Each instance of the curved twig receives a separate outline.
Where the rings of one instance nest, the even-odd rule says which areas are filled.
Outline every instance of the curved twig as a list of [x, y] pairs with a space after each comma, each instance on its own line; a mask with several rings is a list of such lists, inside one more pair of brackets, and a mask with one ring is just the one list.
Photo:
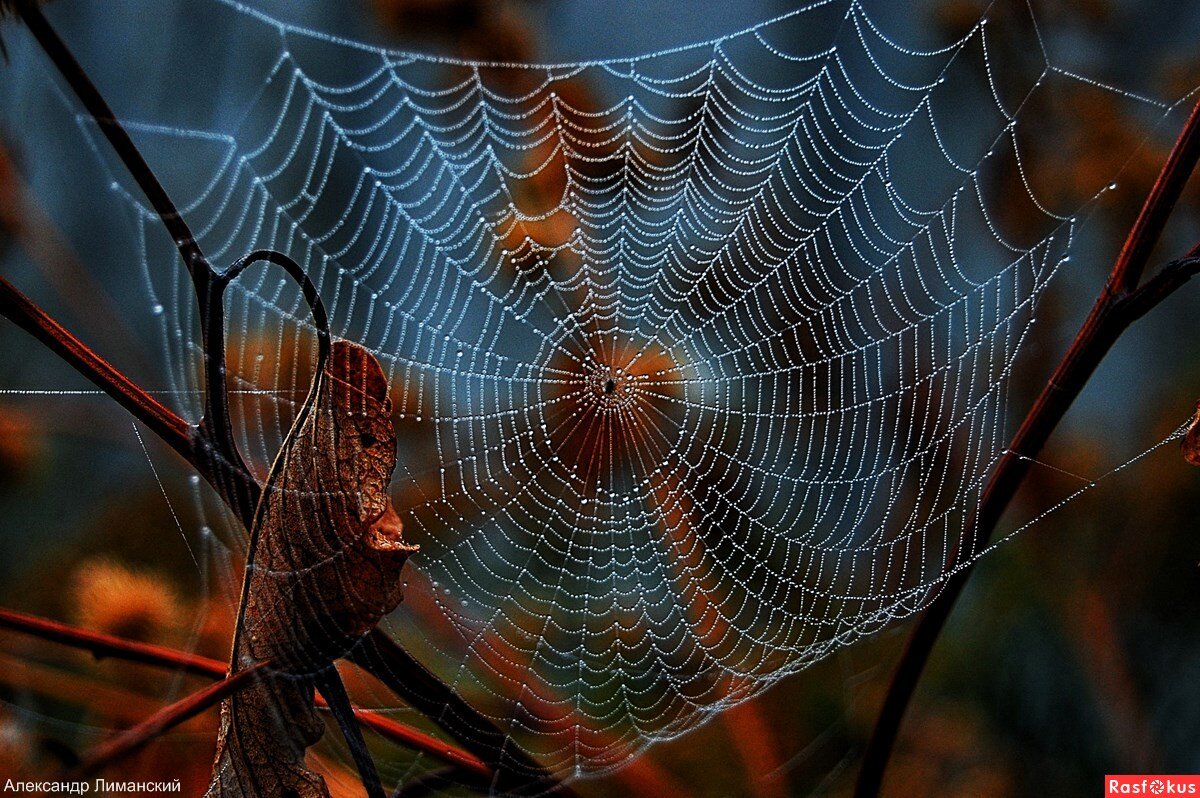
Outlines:
[[263, 250], [250, 253], [221, 273], [212, 266], [181, 213], [91, 79], [45, 17], [35, 1], [17, 0], [15, 9], [141, 189], [175, 245], [190, 276], [197, 305], [205, 374], [204, 409], [200, 422], [191, 428], [191, 455], [188, 459], [248, 526], [261, 491], [234, 442], [228, 402], [224, 336], [224, 291], [233, 278], [253, 262], [267, 261], [281, 266], [300, 286], [309, 305], [320, 341], [319, 368], [329, 350], [329, 332], [325, 312], [317, 291], [305, 272], [292, 260], [281, 253]]
[[201, 319], [207, 320], [201, 327], [205, 365], [205, 411], [201, 421], [192, 431], [193, 463], [239, 517], [247, 530], [251, 529], [254, 513], [262, 493], [262, 487], [248, 470], [234, 440], [228, 400], [224, 311], [225, 290], [246, 268], [262, 261], [281, 267], [298, 285], [310, 310], [318, 340], [317, 360], [314, 373], [320, 374], [329, 356], [331, 341], [326, 310], [314, 283], [305, 271], [289, 256], [274, 250], [255, 250], [239, 259], [222, 272], [212, 271], [212, 278], [204, 285], [205, 295], [196, 288]]
[[[439, 725], [472, 753], [458, 750], [420, 732], [401, 726], [384, 717], [355, 711], [364, 724], [400, 744], [423, 751], [474, 773], [469, 783], [489, 784], [496, 778], [493, 768], [506, 771], [499, 783], [515, 785], [508, 791], [557, 792], [563, 795], [574, 794], [534, 760], [509, 743], [505, 735], [386, 634], [376, 628], [348, 657], [388, 686], [398, 696]], [[75, 337], [0, 277], [0, 314], [13, 319], [152, 429], [198, 471], [195, 452], [190, 445], [189, 425], [75, 338]], [[111, 639], [50, 622], [0, 610], [0, 627], [14, 628], [94, 651], [99, 656], [117, 656], [160, 665], [167, 661], [192, 672], [222, 678], [228, 664], [169, 650], [165, 656], [152, 645], [136, 650], [124, 647], [111, 648]]]
[[99, 128], [134, 179], [173, 240], [191, 279], [200, 312], [198, 318], [204, 350], [206, 386], [204, 415], [200, 424], [192, 430], [192, 446], [199, 454], [195, 464], [202, 474], [241, 514], [246, 505], [251, 513], [257, 496], [252, 486], [256, 484], [235, 445], [229, 420], [223, 357], [215, 357], [209, 346], [223, 338], [223, 312], [220, 299], [224, 287], [217, 272], [208, 261], [189, 227], [153, 171], [92, 81], [33, 0], [16, 0], [16, 11]]

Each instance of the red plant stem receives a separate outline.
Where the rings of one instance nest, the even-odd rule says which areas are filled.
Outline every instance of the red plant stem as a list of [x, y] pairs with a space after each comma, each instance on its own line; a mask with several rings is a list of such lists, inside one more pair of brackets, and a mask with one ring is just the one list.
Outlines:
[[267, 666], [269, 662], [259, 662], [229, 676], [160, 710], [133, 727], [124, 731], [93, 749], [70, 773], [70, 777], [82, 777], [94, 774], [123, 758], [139, 751], [164, 733], [217, 704], [225, 698], [250, 685], [258, 676], [259, 671]]
[[[109, 657], [147, 665], [185, 671], [191, 674], [212, 679], [226, 679], [229, 664], [218, 660], [166, 647], [134, 641], [7, 609], [0, 607], [0, 627], [70, 647], [89, 651], [98, 659]], [[355, 714], [362, 724], [388, 739], [481, 777], [491, 778], [492, 772], [479, 758], [429, 735], [366, 709], [355, 708]], [[317, 696], [317, 708], [327, 708], [323, 700]]]
[[1028, 472], [1031, 464], [1111, 347], [1131, 323], [1183, 285], [1196, 271], [1200, 244], [1184, 258], [1169, 264], [1138, 288], [1143, 270], [1181, 193], [1200, 158], [1200, 102], [1196, 103], [1125, 240], [1104, 288], [1068, 350], [1039, 395], [998, 462], [981, 495], [976, 519], [950, 553], [948, 569], [957, 568], [916, 623], [896, 668], [864, 754], [855, 792], [856, 798], [869, 798], [877, 795], [906, 710], [933, 647], [974, 568], [973, 556], [985, 545]]
[[0, 276], [0, 315], [5, 316], [40, 341], [81, 374], [85, 376], [148, 427], [175, 451], [192, 462], [191, 425], [144, 391], [125, 375], [89, 348], [5, 279]]
[[[467, 752], [449, 745], [436, 738], [379, 714], [356, 707], [353, 712], [362, 724], [390, 740], [415, 750], [431, 754], [449, 764], [486, 782], [492, 779], [493, 771], [479, 758]], [[318, 706], [324, 708], [324, 702], [319, 700]]]
[[1200, 152], [1200, 100], [1194, 106], [1141, 208], [1114, 265], [1106, 291], [1114, 298], [1119, 298], [1135, 290], [1139, 283], [1146, 264], [1188, 180], [1195, 169]]
[[97, 660], [109, 657], [137, 663], [180, 670], [199, 676], [210, 678], [224, 678], [228, 670], [227, 664], [217, 660], [166, 647], [129, 640], [0, 607], [0, 627], [71, 647], [90, 651]]

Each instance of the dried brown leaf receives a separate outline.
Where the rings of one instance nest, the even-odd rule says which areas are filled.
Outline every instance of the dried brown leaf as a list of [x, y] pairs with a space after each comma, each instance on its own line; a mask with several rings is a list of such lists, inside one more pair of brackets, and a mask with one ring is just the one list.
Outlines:
[[357, 345], [339, 341], [333, 345], [329, 360], [275, 460], [257, 511], [252, 531], [250, 561], [236, 637], [234, 667], [270, 659], [277, 672], [224, 702], [211, 796], [328, 796], [323, 779], [305, 766], [305, 750], [319, 739], [324, 727], [314, 708], [312, 676], [342, 655], [401, 601], [400, 571], [414, 548], [403, 540], [401, 523], [386, 491], [397, 458], [387, 381], [374, 357]]

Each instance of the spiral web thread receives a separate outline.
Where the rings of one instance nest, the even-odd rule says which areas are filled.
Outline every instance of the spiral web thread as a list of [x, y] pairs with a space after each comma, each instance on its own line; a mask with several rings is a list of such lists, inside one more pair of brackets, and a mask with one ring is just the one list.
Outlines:
[[[969, 533], [984, 479], [1005, 445], [1005, 385], [1040, 295], [1068, 254], [1077, 220], [1044, 210], [1025, 181], [1016, 136], [1028, 98], [1048, 81], [1076, 79], [1049, 63], [1025, 78], [994, 63], [987, 16], [955, 43], [922, 51], [891, 40], [857, 1], [821, 0], [727, 38], [631, 59], [559, 65], [482, 64], [386, 51], [292, 27], [225, 0], [221, 9], [258, 28], [279, 57], [233, 135], [144, 127], [139, 134], [177, 140], [189, 157], [212, 153], [211, 176], [184, 211], [214, 263], [226, 264], [252, 249], [273, 248], [294, 256], [321, 289], [336, 334], [365, 344], [379, 359], [391, 382], [401, 451], [391, 493], [409, 539], [423, 548], [411, 561], [405, 602], [386, 627], [523, 747], [566, 776], [615, 768], [651, 741], [671, 736], [928, 603], [947, 574], [950, 551]], [[314, 339], [303, 302], [280, 273], [262, 269], [238, 278], [227, 311], [241, 449], [265, 469], [306, 391]], [[195, 302], [153, 215], [117, 184], [138, 210], [145, 272], [180, 397], [199, 388]], [[1041, 228], [1027, 243], [1003, 231], [992, 188], [1009, 174]], [[231, 523], [209, 507], [212, 527]]]

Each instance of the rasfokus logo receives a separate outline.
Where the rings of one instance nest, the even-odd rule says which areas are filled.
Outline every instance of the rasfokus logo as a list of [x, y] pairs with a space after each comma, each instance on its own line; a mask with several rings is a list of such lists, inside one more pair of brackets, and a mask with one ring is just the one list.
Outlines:
[[1138, 795], [1153, 796], [1194, 795], [1200, 797], [1200, 775], [1187, 775], [1144, 774], [1140, 775], [1105, 775], [1105, 797]]

